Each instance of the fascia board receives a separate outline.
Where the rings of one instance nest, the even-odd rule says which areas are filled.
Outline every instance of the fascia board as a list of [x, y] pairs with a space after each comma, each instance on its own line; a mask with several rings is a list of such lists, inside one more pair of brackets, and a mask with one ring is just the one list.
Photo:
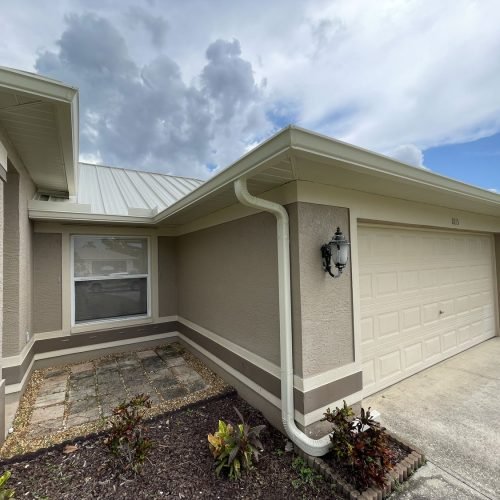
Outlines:
[[103, 223], [107, 224], [132, 225], [152, 225], [152, 217], [122, 216], [72, 212], [68, 211], [40, 210], [33, 208], [28, 210], [28, 215], [31, 220], [57, 222], [69, 222], [94, 224]]
[[26, 94], [30, 96], [36, 96], [50, 100], [54, 100], [71, 103], [78, 92], [77, 88], [34, 74], [15, 70], [8, 68], [0, 67], [0, 77], [1, 87], [8, 89], [15, 93]]
[[63, 158], [69, 197], [77, 195], [77, 169], [78, 161], [79, 141], [78, 136], [79, 132], [78, 119], [79, 106], [78, 99], [78, 93], [70, 104], [69, 109], [67, 104], [57, 104], [57, 118], [60, 140], [61, 149]]
[[417, 183], [430, 189], [443, 190], [471, 198], [484, 203], [500, 205], [500, 196], [483, 189], [446, 177], [424, 169], [405, 164], [386, 156], [312, 132], [296, 127], [291, 127], [291, 147], [292, 151], [305, 153], [317, 157], [346, 163], [358, 169], [360, 173], [367, 172], [399, 179], [408, 182]]
[[3, 143], [2, 143], [0, 139], [0, 169], [4, 172], [0, 172], [0, 177], [4, 178], [7, 172], [8, 164], [8, 155], [7, 150]]
[[232, 183], [242, 176], [249, 177], [267, 168], [269, 162], [287, 154], [290, 148], [290, 127], [287, 127], [273, 136], [253, 150], [248, 153], [214, 177], [160, 213], [153, 219], [153, 223], [157, 224], [176, 213], [199, 201], [213, 193]]
[[48, 211], [56, 213], [62, 212], [69, 213], [84, 213], [91, 214], [91, 204], [85, 204], [73, 203], [64, 201], [58, 202], [54, 201], [28, 200], [28, 209], [36, 211]]

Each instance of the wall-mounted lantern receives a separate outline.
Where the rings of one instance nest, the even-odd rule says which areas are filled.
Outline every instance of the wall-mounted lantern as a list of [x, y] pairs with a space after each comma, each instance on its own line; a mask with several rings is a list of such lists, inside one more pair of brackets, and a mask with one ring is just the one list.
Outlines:
[[[347, 263], [349, 255], [349, 249], [350, 243], [345, 238], [339, 227], [338, 227], [332, 239], [329, 243], [322, 245], [321, 249], [323, 269], [330, 274], [333, 278], [338, 278], [342, 273]], [[336, 275], [332, 273], [332, 263], [338, 271]]]

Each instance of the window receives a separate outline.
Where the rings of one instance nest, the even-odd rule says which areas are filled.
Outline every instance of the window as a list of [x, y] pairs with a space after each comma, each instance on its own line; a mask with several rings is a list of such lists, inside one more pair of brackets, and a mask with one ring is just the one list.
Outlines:
[[80, 236], [73, 236], [73, 243], [73, 319], [75, 324], [108, 319], [120, 319], [128, 317], [145, 316], [149, 315], [149, 261], [148, 238], [135, 237]]

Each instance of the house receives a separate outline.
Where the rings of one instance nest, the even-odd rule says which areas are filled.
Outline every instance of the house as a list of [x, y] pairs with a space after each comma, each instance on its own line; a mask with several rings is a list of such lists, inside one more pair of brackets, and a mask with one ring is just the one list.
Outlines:
[[[162, 343], [176, 337], [230, 383], [275, 425], [282, 426], [312, 449], [321, 430], [318, 423], [325, 409], [344, 400], [355, 405], [368, 395], [498, 334], [498, 261], [500, 254], [500, 196], [296, 127], [284, 129], [206, 182], [178, 177], [78, 163], [78, 90], [34, 74], [0, 69], [0, 176], [2, 180], [0, 272], [3, 276], [3, 299], [0, 303], [3, 401], [18, 398], [34, 368], [92, 358], [106, 353]], [[350, 244], [350, 258], [341, 275], [334, 279], [323, 269], [320, 248], [330, 241], [338, 226]]]

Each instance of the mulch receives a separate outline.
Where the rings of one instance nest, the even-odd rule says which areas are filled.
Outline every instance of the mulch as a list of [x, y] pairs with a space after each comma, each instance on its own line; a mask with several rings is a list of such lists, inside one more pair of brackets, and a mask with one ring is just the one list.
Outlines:
[[[75, 451], [65, 455], [63, 444], [32, 454], [0, 462], [0, 473], [9, 470], [13, 473], [7, 485], [16, 490], [16, 498], [41, 499], [147, 499], [183, 498], [226, 499], [331, 499], [339, 498], [333, 493], [331, 484], [316, 476], [311, 484], [302, 480], [300, 473], [292, 464], [296, 456], [291, 452], [284, 452], [287, 439], [269, 424], [262, 415], [234, 393], [209, 399], [186, 408], [158, 416], [145, 423], [149, 436], [154, 441], [154, 447], [148, 456], [141, 474], [123, 471], [103, 443], [103, 433], [71, 441], [79, 448]], [[237, 421], [233, 407], [237, 407], [252, 426], [263, 424], [267, 426], [261, 435], [265, 450], [255, 468], [239, 482], [216, 477], [214, 461], [207, 444], [207, 435], [216, 430], [219, 419]]]

